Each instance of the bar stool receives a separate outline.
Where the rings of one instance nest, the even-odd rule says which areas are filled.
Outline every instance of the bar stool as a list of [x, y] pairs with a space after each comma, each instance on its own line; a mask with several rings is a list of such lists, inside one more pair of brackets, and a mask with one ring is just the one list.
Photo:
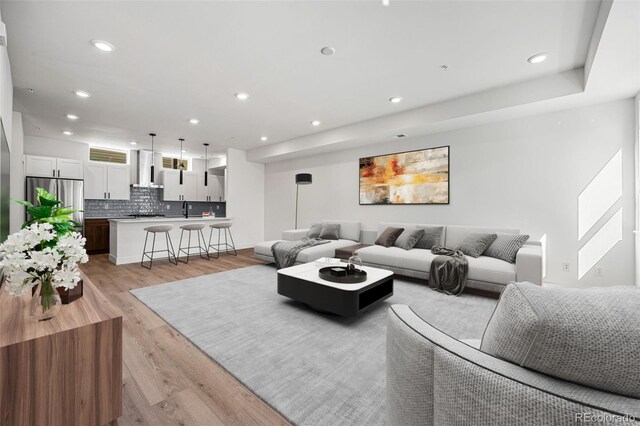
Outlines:
[[[141, 266], [148, 269], [151, 269], [153, 261], [154, 252], [167, 252], [169, 262], [173, 264], [177, 265], [177, 260], [169, 233], [174, 227], [170, 225], [157, 225], [144, 228], [146, 232], [145, 242], [141, 262]], [[157, 233], [164, 233], [166, 238], [166, 249], [155, 251], [155, 241]], [[152, 250], [147, 253], [146, 249], [148, 237], [150, 233], [153, 234]], [[145, 256], [148, 258], [150, 262], [148, 267], [144, 265]], [[174, 261], [170, 260], [173, 254]]]
[[[215, 259], [219, 259], [220, 248], [221, 244], [220, 242], [221, 232], [224, 228], [225, 236], [225, 241], [223, 245], [227, 254], [235, 255], [236, 257], [237, 253], [233, 239], [230, 229], [233, 223], [229, 222], [221, 222], [219, 223], [215, 223], [210, 225], [210, 235], [208, 248], [214, 249], [216, 252]], [[218, 229], [218, 240], [217, 247], [211, 244], [212, 236], [214, 229]], [[228, 245], [227, 235], [227, 231], [232, 243]], [[233, 253], [229, 251], [229, 248], [233, 249]]]
[[[185, 263], [189, 262], [190, 253], [191, 249], [199, 248], [199, 254], [201, 258], [209, 260], [210, 258], [207, 248], [202, 245], [206, 243], [202, 229], [206, 226], [203, 224], [188, 224], [180, 226], [181, 232], [178, 255], [180, 255], [181, 252], [186, 254], [187, 261], [180, 260], [180, 256], [178, 256], [178, 261]], [[198, 246], [191, 246], [190, 242], [191, 240], [191, 234], [192, 230], [196, 232], [198, 237]], [[189, 233], [188, 238], [188, 246], [183, 248], [182, 245], [183, 235], [186, 230]], [[207, 257], [203, 256], [203, 251], [206, 256]]]

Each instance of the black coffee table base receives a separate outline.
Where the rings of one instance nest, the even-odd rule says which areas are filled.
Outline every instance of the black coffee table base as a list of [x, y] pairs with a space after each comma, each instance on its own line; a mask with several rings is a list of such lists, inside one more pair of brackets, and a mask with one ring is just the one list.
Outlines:
[[349, 284], [344, 284], [345, 289], [333, 287], [278, 273], [278, 294], [282, 295], [303, 303], [318, 311], [336, 314], [342, 316], [354, 316], [366, 311], [382, 301], [393, 295], [393, 276], [389, 277], [357, 290], [347, 290]]

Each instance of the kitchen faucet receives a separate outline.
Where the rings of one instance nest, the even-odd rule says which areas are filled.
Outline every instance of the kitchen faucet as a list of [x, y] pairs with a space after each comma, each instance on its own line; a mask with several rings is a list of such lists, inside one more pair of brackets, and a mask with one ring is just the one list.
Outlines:
[[182, 210], [183, 208], [183, 213], [185, 217], [185, 218], [189, 218], [189, 204], [187, 201], [183, 201]]

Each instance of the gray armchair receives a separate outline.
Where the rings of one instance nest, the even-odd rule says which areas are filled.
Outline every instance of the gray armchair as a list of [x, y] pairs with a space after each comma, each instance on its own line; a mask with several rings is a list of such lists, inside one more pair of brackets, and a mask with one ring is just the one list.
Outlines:
[[386, 407], [388, 424], [396, 426], [413, 425], [572, 425], [584, 423], [611, 424], [629, 424], [640, 417], [640, 400], [595, 389], [545, 375], [494, 357], [447, 335], [422, 320], [407, 305], [393, 305], [388, 313]]

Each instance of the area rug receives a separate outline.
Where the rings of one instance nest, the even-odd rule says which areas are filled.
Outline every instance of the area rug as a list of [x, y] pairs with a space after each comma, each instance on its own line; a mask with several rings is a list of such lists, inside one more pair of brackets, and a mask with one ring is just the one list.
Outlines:
[[376, 307], [358, 317], [345, 318], [319, 313], [277, 294], [275, 268], [268, 265], [259, 265], [133, 290], [134, 295], [290, 421], [302, 425], [368, 425], [385, 424], [385, 339], [387, 310], [391, 304], [408, 304], [424, 319], [452, 336], [463, 339], [479, 339], [495, 307], [496, 299], [473, 295], [449, 296], [433, 291], [423, 283], [395, 278], [394, 295]]

